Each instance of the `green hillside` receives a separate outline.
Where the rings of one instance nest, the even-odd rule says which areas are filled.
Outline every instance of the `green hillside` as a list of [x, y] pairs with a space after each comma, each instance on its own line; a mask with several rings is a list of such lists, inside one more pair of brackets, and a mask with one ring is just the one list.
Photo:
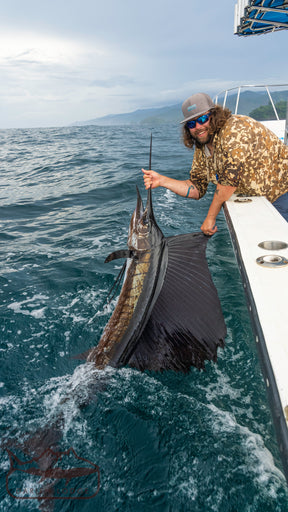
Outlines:
[[[259, 121], [263, 121], [273, 119], [275, 119], [275, 114], [271, 104], [267, 105], [264, 105], [252, 110], [249, 115], [253, 118]], [[277, 111], [280, 120], [281, 119], [286, 119], [287, 105], [287, 101], [282, 100], [275, 104], [275, 107]]]
[[[155, 108], [140, 109], [133, 112], [106, 116], [85, 121], [74, 123], [74, 125], [100, 125], [104, 126], [119, 125], [143, 124], [151, 126], [155, 126], [168, 123], [178, 124], [182, 119], [181, 103]], [[266, 91], [252, 91], [250, 90], [241, 92], [238, 108], [238, 114], [256, 116], [263, 115], [268, 117], [254, 117], [260, 120], [276, 118], [275, 117], [272, 107], [270, 112], [268, 103], [269, 99]], [[286, 104], [288, 96], [288, 90], [284, 91], [278, 91], [271, 93], [274, 103], [280, 104], [281, 116], [283, 115], [283, 107], [282, 103]], [[237, 98], [237, 93], [227, 97], [226, 106], [234, 113]], [[221, 97], [217, 103], [221, 104]], [[261, 108], [261, 114], [257, 111]], [[286, 118], [286, 111], [283, 117]], [[264, 107], [264, 115], [262, 112]]]

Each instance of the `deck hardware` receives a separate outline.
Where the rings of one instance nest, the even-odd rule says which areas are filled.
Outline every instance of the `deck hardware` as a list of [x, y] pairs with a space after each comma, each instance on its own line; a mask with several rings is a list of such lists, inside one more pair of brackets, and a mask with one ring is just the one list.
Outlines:
[[284, 249], [288, 247], [288, 245], [286, 242], [274, 240], [266, 240], [268, 241], [264, 241], [258, 244], [258, 248], [259, 247], [266, 250], [280, 250]]
[[282, 256], [271, 254], [272, 255], [267, 255], [261, 256], [256, 259], [256, 262], [260, 265], [271, 268], [277, 268], [282, 267], [288, 265], [288, 260]]
[[239, 203], [245, 203], [252, 202], [252, 199], [245, 197], [238, 197], [238, 198], [234, 200], [234, 202]]

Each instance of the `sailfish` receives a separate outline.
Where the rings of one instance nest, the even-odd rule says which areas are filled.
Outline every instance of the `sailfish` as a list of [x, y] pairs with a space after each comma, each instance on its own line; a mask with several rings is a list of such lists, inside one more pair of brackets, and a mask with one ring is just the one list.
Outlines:
[[[104, 330], [98, 345], [88, 352], [87, 361], [95, 363], [96, 369], [103, 369], [108, 366], [117, 368], [128, 366], [141, 370], [162, 371], [169, 370], [187, 373], [194, 366], [200, 370], [205, 368], [205, 361], [217, 361], [217, 347], [224, 347], [226, 328], [217, 291], [211, 277], [206, 258], [206, 248], [209, 238], [201, 232], [191, 233], [168, 237], [164, 236], [155, 219], [152, 204], [152, 192], [149, 188], [145, 210], [137, 187], [137, 204], [130, 221], [127, 248], [112, 252], [106, 259], [106, 263], [122, 257], [125, 261], [120, 277], [126, 273], [115, 309]], [[65, 419], [63, 410], [56, 417], [54, 422], [40, 429], [17, 447], [37, 461], [38, 465], [33, 474], [41, 476], [40, 486], [35, 498], [39, 500], [41, 510], [51, 510], [52, 501], [55, 497], [55, 487], [61, 479], [69, 479], [79, 474], [79, 470], [60, 470], [55, 465], [55, 460], [63, 454], [58, 448], [62, 435]], [[12, 466], [6, 480], [7, 491], [10, 492], [8, 477], [15, 470]], [[88, 398], [80, 398], [79, 406], [85, 406]], [[62, 405], [71, 398], [71, 393], [61, 400]], [[84, 467], [85, 474], [90, 470]], [[98, 473], [98, 490], [100, 481]], [[50, 502], [43, 503], [44, 498]]]
[[128, 366], [141, 370], [163, 371], [170, 370], [187, 373], [192, 366], [201, 369], [205, 369], [205, 361], [217, 361], [217, 347], [224, 347], [226, 328], [217, 291], [211, 277], [206, 258], [206, 248], [209, 237], [200, 232], [165, 237], [155, 219], [152, 204], [152, 190], [148, 188], [146, 207], [144, 208], [140, 193], [137, 187], [137, 204], [130, 221], [127, 248], [112, 252], [104, 261], [109, 262], [119, 258], [124, 258], [125, 277], [115, 309], [104, 330], [98, 345], [89, 351], [87, 361], [94, 362], [97, 368], [102, 369], [108, 365], [116, 368]]

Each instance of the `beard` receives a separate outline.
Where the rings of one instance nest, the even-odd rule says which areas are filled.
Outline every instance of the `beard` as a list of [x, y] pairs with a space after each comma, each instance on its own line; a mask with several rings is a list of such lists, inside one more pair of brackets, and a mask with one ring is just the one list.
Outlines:
[[195, 142], [197, 147], [201, 147], [206, 144], [210, 142], [211, 142], [212, 138], [211, 133], [210, 135], [208, 129], [207, 132], [200, 137], [198, 134], [199, 132], [199, 134], [203, 132], [203, 130], [198, 130], [195, 134], [191, 135]]

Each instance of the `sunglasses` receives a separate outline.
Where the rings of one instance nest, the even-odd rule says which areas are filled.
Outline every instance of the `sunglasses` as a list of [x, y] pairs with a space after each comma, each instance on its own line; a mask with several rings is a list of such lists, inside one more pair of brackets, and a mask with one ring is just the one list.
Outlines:
[[191, 120], [186, 123], [186, 127], [189, 129], [193, 129], [196, 127], [196, 123], [200, 124], [201, 125], [205, 124], [209, 119], [211, 114], [212, 113], [208, 113], [201, 116], [196, 119]]

